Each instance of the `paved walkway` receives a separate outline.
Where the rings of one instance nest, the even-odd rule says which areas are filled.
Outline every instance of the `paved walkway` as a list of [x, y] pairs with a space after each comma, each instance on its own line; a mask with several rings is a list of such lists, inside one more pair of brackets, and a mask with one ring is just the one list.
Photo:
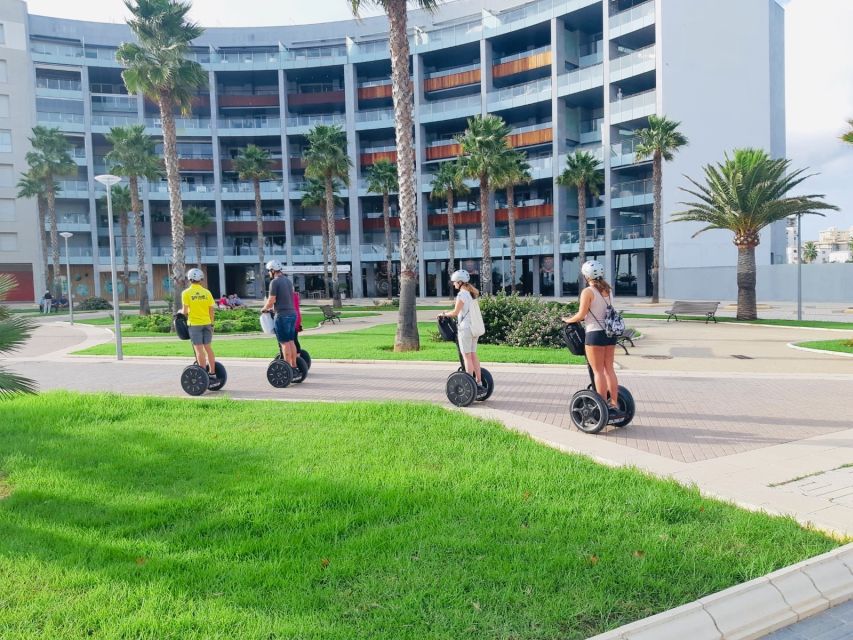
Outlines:
[[853, 640], [853, 600], [846, 603], [839, 605], [822, 613], [768, 635], [762, 640]]

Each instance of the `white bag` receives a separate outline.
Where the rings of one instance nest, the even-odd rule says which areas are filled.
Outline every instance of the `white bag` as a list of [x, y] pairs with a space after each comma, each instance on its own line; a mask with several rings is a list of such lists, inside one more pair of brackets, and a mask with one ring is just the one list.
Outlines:
[[478, 301], [473, 298], [469, 312], [471, 322], [472, 334], [475, 337], [479, 337], [485, 334], [485, 327]]
[[260, 316], [260, 323], [262, 331], [266, 334], [274, 334], [274, 326], [275, 322], [273, 314], [267, 312], [263, 312]]

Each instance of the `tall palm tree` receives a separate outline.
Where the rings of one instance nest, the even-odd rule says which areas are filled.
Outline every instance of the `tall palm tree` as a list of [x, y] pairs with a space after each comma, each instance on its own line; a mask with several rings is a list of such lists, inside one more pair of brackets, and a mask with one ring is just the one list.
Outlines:
[[479, 180], [482, 242], [482, 259], [480, 271], [480, 283], [483, 293], [492, 294], [492, 266], [490, 250], [490, 222], [494, 216], [491, 210], [491, 198], [494, 179], [500, 175], [504, 161], [504, 156], [508, 149], [509, 127], [501, 117], [493, 115], [479, 116], [468, 119], [467, 129], [462, 135], [457, 137], [457, 141], [461, 146], [462, 153], [460, 159], [464, 175]]
[[70, 154], [71, 144], [58, 128], [50, 128], [37, 126], [33, 128], [33, 136], [29, 138], [32, 148], [25, 156], [30, 168], [29, 172], [33, 177], [37, 176], [43, 181], [48, 220], [50, 228], [51, 258], [54, 279], [52, 284], [55, 289], [60, 271], [60, 252], [56, 213], [57, 177], [71, 175], [77, 172], [77, 167]]
[[441, 164], [438, 170], [433, 176], [431, 198], [438, 200], [444, 199], [447, 206], [448, 244], [449, 263], [447, 272], [453, 272], [455, 268], [455, 225], [454, 210], [456, 197], [468, 193], [469, 189], [465, 182], [461, 164], [457, 161], [448, 161]]
[[349, 179], [349, 170], [353, 163], [346, 152], [346, 135], [339, 125], [316, 125], [308, 134], [308, 148], [305, 155], [306, 163], [306, 176], [324, 181], [328, 243], [331, 268], [331, 282], [334, 307], [341, 307], [341, 300], [338, 279], [334, 192], [336, 179], [348, 185]]
[[[42, 262], [42, 267], [45, 280], [45, 290], [51, 289], [52, 278], [49, 271], [48, 248], [45, 238], [45, 229], [47, 218], [46, 188], [43, 180], [32, 169], [22, 175], [17, 184], [17, 198], [35, 198], [37, 202], [39, 238]], [[58, 276], [54, 273], [53, 280]], [[57, 184], [54, 189], [59, 189]]]
[[[258, 248], [258, 255], [260, 267], [259, 273], [263, 274], [265, 270], [264, 237], [263, 230], [263, 214], [260, 183], [264, 181], [272, 180], [274, 176], [271, 170], [272, 163], [269, 151], [252, 144], [243, 149], [234, 161], [234, 168], [241, 180], [252, 182], [254, 193]], [[259, 297], [263, 297], [264, 293], [259, 287]]]
[[662, 165], [664, 160], [669, 161], [674, 157], [674, 152], [688, 144], [688, 139], [678, 129], [682, 123], [668, 119], [664, 116], [650, 115], [649, 120], [649, 127], [635, 131], [635, 136], [638, 144], [635, 149], [635, 156], [638, 161], [647, 158], [651, 157], [653, 162], [653, 251], [651, 279], [652, 283], [652, 302], [656, 304], [659, 300], [659, 278], [662, 210]]
[[[418, 268], [416, 194], [413, 132], [414, 128], [413, 115], [414, 105], [409, 63], [410, 56], [407, 21], [407, 0], [347, 0], [355, 16], [363, 6], [380, 6], [388, 16], [391, 65], [392, 95], [394, 112], [398, 175], [400, 186], [398, 200], [401, 230], [400, 251], [401, 262], [400, 285], [400, 302], [397, 329], [394, 348], [397, 352], [419, 350], [419, 340], [416, 310]], [[415, 0], [411, 3], [418, 8], [432, 12], [436, 9], [441, 0]]]
[[587, 200], [589, 195], [598, 196], [604, 183], [604, 173], [600, 161], [587, 151], [576, 151], [567, 157], [566, 167], [557, 180], [558, 184], [566, 187], [575, 188], [577, 192], [578, 214], [579, 261], [582, 265], [586, 260], [587, 210]]
[[129, 92], [143, 94], [159, 104], [162, 125], [165, 165], [169, 191], [172, 239], [172, 276], [175, 292], [179, 293], [185, 286], [185, 251], [184, 224], [181, 196], [175, 116], [177, 110], [186, 115], [190, 114], [192, 97], [197, 89], [206, 84], [207, 74], [199, 64], [186, 58], [191, 42], [203, 34], [204, 29], [186, 18], [192, 3], [178, 0], [126, 0], [126, 5], [131, 14], [128, 24], [138, 43], [122, 43], [116, 54], [117, 61], [127, 67], [121, 75]]
[[841, 140], [849, 144], [853, 144], [853, 119], [848, 119], [847, 123], [850, 128], [848, 131], [841, 136]]
[[802, 258], [803, 262], [808, 263], [813, 263], [817, 259], [818, 255], [818, 250], [816, 245], [814, 241], [808, 241], [803, 244], [802, 251]]
[[[118, 217], [120, 233], [122, 262], [123, 269], [121, 279], [124, 286], [124, 299], [126, 303], [129, 299], [130, 278], [129, 257], [129, 241], [128, 228], [129, 224], [128, 213], [131, 209], [131, 195], [129, 187], [121, 185], [117, 185], [112, 188], [112, 205], [114, 214]], [[101, 199], [105, 212], [107, 204], [107, 198], [105, 194]]]
[[381, 194], [383, 199], [383, 215], [387, 266], [388, 296], [390, 300], [393, 296], [393, 263], [390, 221], [390, 193], [398, 191], [398, 178], [397, 169], [393, 162], [382, 159], [373, 164], [368, 171], [367, 180], [367, 188], [369, 192]]
[[[32, 325], [28, 319], [11, 315], [5, 306], [0, 306], [0, 356], [5, 356], [18, 349], [26, 342], [32, 330]], [[37, 387], [33, 381], [0, 367], [0, 398], [25, 393], [35, 393]], [[8, 293], [16, 287], [17, 283], [15, 277], [9, 274], [0, 274], [0, 301], [4, 300]]]
[[157, 179], [162, 175], [162, 162], [155, 154], [155, 144], [152, 138], [145, 134], [144, 125], [132, 125], [124, 127], [113, 127], [105, 138], [114, 147], [106, 154], [106, 160], [114, 174], [127, 178], [130, 197], [130, 207], [133, 217], [136, 247], [139, 296], [139, 315], [150, 315], [150, 306], [148, 292], [148, 264], [146, 263], [142, 204], [139, 195], [139, 179], [143, 178], [150, 181]]
[[507, 201], [508, 227], [510, 250], [510, 268], [511, 292], [516, 294], [516, 252], [515, 197], [514, 190], [516, 186], [530, 183], [532, 179], [531, 168], [526, 159], [526, 154], [510, 148], [505, 155], [503, 167], [495, 179], [495, 186], [506, 190]]
[[738, 295], [737, 320], [752, 320], [757, 318], [755, 289], [756, 281], [755, 248], [760, 242], [759, 233], [765, 226], [792, 216], [808, 214], [823, 215], [820, 210], [838, 210], [835, 206], [822, 201], [824, 195], [802, 195], [790, 197], [786, 195], [809, 177], [803, 169], [789, 172], [791, 162], [786, 159], [772, 159], [763, 149], [736, 149], [732, 157], [726, 156], [724, 162], [704, 167], [705, 185], [689, 178], [695, 189], [681, 189], [696, 198], [695, 202], [683, 203], [690, 209], [674, 214], [673, 221], [694, 221], [708, 224], [693, 235], [715, 229], [731, 230], [734, 235], [733, 241], [738, 250], [737, 273]]
[[[301, 200], [302, 208], [319, 208], [325, 211], [326, 197], [326, 187], [324, 181], [309, 178]], [[329, 238], [326, 214], [324, 212], [320, 219], [321, 223], [321, 240], [323, 260], [323, 278], [326, 298], [330, 298], [329, 265]], [[335, 206], [342, 204], [341, 200], [338, 194], [338, 185], [336, 181], [334, 185], [333, 197]]]
[[185, 226], [189, 233], [194, 236], [195, 240], [196, 257], [197, 266], [201, 269], [203, 256], [202, 231], [211, 224], [213, 220], [207, 208], [198, 206], [189, 206], [184, 214], [184, 218]]

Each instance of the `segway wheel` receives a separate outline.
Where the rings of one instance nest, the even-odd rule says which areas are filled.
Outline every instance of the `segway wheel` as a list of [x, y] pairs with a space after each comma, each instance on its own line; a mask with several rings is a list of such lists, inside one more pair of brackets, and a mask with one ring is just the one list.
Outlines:
[[454, 372], [448, 378], [446, 384], [446, 394], [449, 401], [456, 406], [461, 407], [466, 407], [471, 405], [476, 398], [477, 392], [477, 386], [473, 377], [467, 373], [461, 372]]
[[477, 396], [476, 400], [481, 402], [487, 400], [492, 394], [494, 390], [494, 381], [492, 376], [488, 370], [484, 368], [481, 368], [481, 377], [483, 385], [487, 391]]
[[267, 378], [270, 384], [276, 388], [285, 388], [289, 386], [293, 379], [293, 371], [289, 364], [282, 359], [277, 358], [270, 363], [267, 370]]
[[298, 356], [302, 358], [305, 362], [307, 366], [307, 367], [310, 371], [311, 365], [312, 363], [310, 354], [305, 350], [302, 350], [298, 352]]
[[618, 404], [619, 408], [625, 415], [625, 417], [610, 423], [617, 427], [627, 427], [631, 422], [635, 414], [635, 402], [633, 397], [628, 389], [620, 385], [618, 388], [619, 397], [618, 398]]
[[206, 370], [197, 364], [193, 364], [184, 369], [181, 376], [181, 386], [186, 393], [193, 396], [201, 396], [208, 390], [210, 382], [209, 376]]
[[302, 383], [307, 377], [309, 369], [310, 368], [306, 361], [301, 356], [297, 356], [297, 371], [293, 371], [292, 383]]
[[223, 364], [217, 361], [215, 365], [216, 379], [209, 382], [209, 391], [219, 391], [224, 387], [227, 381], [227, 372]]
[[596, 392], [583, 389], [573, 395], [570, 402], [570, 417], [574, 425], [580, 430], [586, 433], [598, 433], [605, 427], [608, 421], [608, 411], [607, 404]]

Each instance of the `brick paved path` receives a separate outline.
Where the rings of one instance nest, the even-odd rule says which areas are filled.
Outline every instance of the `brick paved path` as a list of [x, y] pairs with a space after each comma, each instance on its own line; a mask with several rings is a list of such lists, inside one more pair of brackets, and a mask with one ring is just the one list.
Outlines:
[[764, 637], [763, 640], [853, 640], [853, 601], [848, 601], [847, 603], [840, 605]]

